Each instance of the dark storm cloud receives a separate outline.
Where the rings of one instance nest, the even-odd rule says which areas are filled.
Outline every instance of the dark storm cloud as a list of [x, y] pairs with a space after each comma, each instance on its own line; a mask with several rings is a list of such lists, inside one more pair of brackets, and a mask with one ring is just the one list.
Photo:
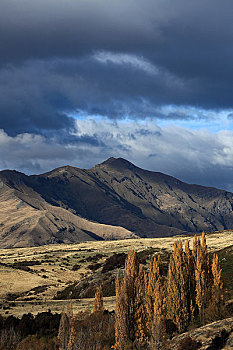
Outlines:
[[[0, 0], [0, 127], [0, 168], [14, 168], [28, 172], [42, 172], [63, 164], [70, 164], [82, 167], [89, 167], [111, 156], [124, 157], [145, 168], [164, 172], [178, 177], [186, 181], [212, 185], [233, 190], [231, 183], [233, 158], [233, 134], [227, 132], [210, 134], [177, 127], [159, 128], [153, 120], [164, 119], [176, 121], [208, 120], [224, 117], [231, 124], [233, 105], [232, 95], [233, 77], [232, 63], [233, 53], [233, 0], [198, 0], [190, 2], [183, 0], [109, 0], [39, 0]], [[94, 117], [90, 123], [89, 116]]]
[[0, 71], [0, 128], [6, 130], [10, 135], [14, 135], [25, 132], [37, 132], [42, 133], [47, 130], [50, 131], [55, 131], [63, 129], [69, 130], [73, 128], [74, 124], [73, 119], [68, 117], [63, 111], [72, 107], [66, 95], [59, 90], [59, 84], [51, 86], [50, 78], [53, 77], [47, 75], [44, 69], [34, 63], [28, 66], [12, 67], [5, 68]]
[[[84, 116], [91, 115], [106, 116], [112, 119], [116, 119], [128, 117], [133, 118], [145, 118], [149, 116], [158, 118], [177, 119], [208, 118], [208, 113], [203, 110], [198, 110], [194, 115], [193, 110], [173, 108], [165, 109], [160, 107], [169, 104], [184, 105], [187, 101], [187, 96], [192, 88], [193, 99], [198, 99], [199, 89], [187, 81], [185, 85], [179, 78], [150, 64], [145, 60], [134, 55], [123, 55], [102, 53], [102, 56], [96, 54], [77, 59], [57, 59], [29, 61], [17, 66], [5, 67], [0, 70], [0, 127], [12, 135], [24, 132], [43, 133], [61, 130], [72, 130], [75, 121], [69, 116], [80, 115]], [[108, 57], [107, 62], [102, 58]]]
[[129, 0], [124, 3], [114, 0], [110, 2], [102, 0], [97, 1], [85, 0], [72, 1], [60, 0], [41, 0], [38, 2], [33, 2], [29, 0], [1, 0], [1, 40], [3, 52], [0, 59], [4, 62], [15, 61], [19, 60], [60, 56], [70, 57], [89, 53], [97, 49], [123, 50], [140, 46], [142, 41], [147, 42], [152, 28], [146, 22], [147, 18], [147, 14], [143, 15], [139, 3]]
[[[0, 23], [1, 60], [2, 67], [14, 67], [22, 70], [22, 62], [29, 61], [34, 72], [32, 79], [38, 89], [43, 88], [37, 68], [38, 58], [47, 66], [49, 79], [53, 79], [53, 86], [46, 99], [35, 101], [35, 108], [41, 106], [45, 109], [52, 109], [44, 119], [57, 119], [59, 124], [66, 120], [57, 117], [56, 113], [64, 110], [79, 109], [84, 112], [118, 117], [127, 114], [143, 117], [155, 114], [156, 107], [165, 104], [171, 104], [199, 106], [206, 108], [232, 108], [232, 96], [233, 72], [232, 67], [233, 45], [233, 22], [231, 16], [233, 9], [232, 0], [225, 0], [223, 4], [217, 0], [198, 0], [187, 5], [187, 0], [173, 0], [129, 0], [122, 2], [114, 0], [110, 2], [102, 0], [97, 1], [85, 0], [72, 1], [42, 0], [37, 2], [26, 0], [1, 0]], [[63, 90], [60, 85], [61, 77], [56, 83], [56, 76], [51, 76], [51, 62], [59, 56], [61, 63], [54, 68], [61, 71], [55, 74], [66, 76], [66, 85]], [[136, 62], [137, 58], [145, 61], [145, 67]], [[121, 54], [130, 56], [134, 63], [126, 59]], [[102, 53], [102, 62], [98, 58], [98, 52]], [[97, 52], [97, 60], [92, 59]], [[24, 117], [37, 120], [37, 117]], [[59, 95], [56, 90], [62, 90]], [[24, 97], [30, 99], [30, 94]], [[53, 109], [54, 116], [50, 117]], [[24, 89], [25, 82], [21, 82]], [[19, 107], [19, 114], [23, 106]], [[107, 58], [103, 60], [104, 53]], [[175, 118], [180, 116], [170, 115]], [[64, 101], [64, 107], [60, 101]], [[26, 110], [24, 114], [30, 114]]]
[[[68, 130], [73, 128], [74, 122], [67, 114], [86, 114], [103, 115], [113, 118], [132, 116], [144, 118], [148, 115], [158, 115], [162, 113], [157, 111], [157, 105], [151, 100], [158, 99], [158, 90], [164, 86], [164, 75], [156, 74], [156, 83], [153, 75], [146, 74], [134, 66], [107, 64], [100, 62], [93, 57], [86, 57], [85, 59], [67, 60], [56, 59], [47, 61], [29, 61], [19, 66], [2, 68], [0, 72], [0, 127], [12, 135], [24, 132], [35, 132], [43, 133], [65, 129]], [[173, 84], [168, 90], [177, 92], [177, 86]]]

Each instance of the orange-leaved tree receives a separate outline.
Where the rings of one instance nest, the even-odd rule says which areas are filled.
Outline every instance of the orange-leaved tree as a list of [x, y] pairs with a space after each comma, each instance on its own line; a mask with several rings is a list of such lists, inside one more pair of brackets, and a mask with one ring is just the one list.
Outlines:
[[152, 325], [154, 314], [154, 303], [156, 295], [156, 283], [161, 275], [160, 266], [161, 265], [160, 261], [160, 257], [159, 255], [157, 259], [155, 256], [152, 260], [151, 258], [149, 272], [145, 279], [146, 289], [146, 300], [147, 320], [147, 325], [149, 336], [151, 336]]
[[213, 283], [212, 286], [212, 294], [211, 303], [212, 305], [215, 318], [222, 318], [223, 308], [224, 297], [223, 292], [223, 284], [222, 271], [218, 255], [215, 254], [213, 257], [212, 266]]
[[137, 346], [143, 346], [147, 340], [146, 329], [145, 311], [144, 292], [144, 272], [137, 259], [135, 251], [130, 250], [125, 262], [125, 268], [122, 274], [118, 273], [116, 280], [116, 307], [115, 336], [115, 349], [121, 350], [126, 349], [128, 345], [133, 344]]
[[164, 350], [165, 348], [166, 325], [166, 304], [165, 291], [164, 280], [162, 276], [159, 276], [155, 284], [154, 293], [153, 316], [151, 332], [151, 344], [154, 350]]
[[189, 318], [189, 323], [194, 321], [195, 318], [198, 312], [198, 309], [196, 303], [195, 281], [195, 259], [189, 246], [189, 242], [187, 239], [185, 242], [185, 250], [184, 250], [187, 267], [187, 303]]
[[169, 268], [168, 272], [167, 293], [167, 312], [168, 316], [176, 325], [180, 333], [181, 332], [188, 328], [187, 327], [189, 323], [189, 317], [188, 294], [188, 269], [184, 251], [183, 252], [182, 244], [181, 240], [177, 240], [174, 245], [174, 250], [170, 258]]
[[70, 340], [70, 336], [71, 326], [73, 318], [73, 310], [72, 305], [70, 302], [69, 305], [67, 307], [67, 311], [62, 313], [59, 326], [58, 335], [59, 350], [66, 350], [68, 349], [68, 345]]
[[135, 344], [138, 345], [142, 346], [142, 347], [147, 345], [149, 340], [148, 335], [147, 320], [147, 316], [145, 298], [145, 272], [141, 264], [139, 267], [138, 275], [135, 282], [136, 293], [135, 296], [135, 320], [136, 324], [135, 337]]
[[199, 315], [201, 323], [204, 324], [205, 322], [205, 311], [211, 299], [211, 288], [212, 280], [210, 268], [210, 261], [206, 243], [206, 237], [204, 231], [202, 234], [202, 242], [198, 244], [195, 262], [195, 271], [196, 293], [196, 303], [198, 307], [199, 311]]
[[93, 307], [93, 313], [98, 312], [102, 312], [104, 311], [103, 298], [102, 286], [100, 286], [96, 288], [95, 297], [94, 296]]

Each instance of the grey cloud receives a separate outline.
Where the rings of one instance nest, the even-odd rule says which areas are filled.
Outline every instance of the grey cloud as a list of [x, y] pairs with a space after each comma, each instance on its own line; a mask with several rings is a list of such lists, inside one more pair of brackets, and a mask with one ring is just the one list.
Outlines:
[[111, 49], [118, 47], [125, 50], [132, 41], [131, 47], [135, 45], [135, 35], [146, 41], [149, 33], [151, 34], [151, 29], [146, 22], [146, 14], [142, 17], [140, 8], [137, 3], [131, 0], [120, 3], [115, 0], [111, 1], [111, 7], [106, 1], [102, 0], [95, 2], [88, 0], [68, 1], [60, 0], [58, 4], [57, 0], [42, 1], [36, 3], [29, 0], [24, 0], [20, 1], [14, 0], [2, 0], [1, 5], [1, 38], [3, 54], [0, 58], [6, 62], [13, 62], [20, 60], [39, 58], [58, 57], [70, 57], [79, 56], [83, 54], [89, 53], [96, 49]]
[[102, 140], [95, 135], [71, 135], [65, 139], [61, 139], [52, 135], [51, 137], [40, 135], [25, 133], [14, 136], [10, 136], [2, 130], [0, 130], [0, 169], [15, 169], [29, 174], [36, 173], [41, 173], [62, 165], [70, 164], [78, 166], [87, 166], [87, 155], [93, 160], [97, 151], [101, 153], [101, 149], [107, 148]]
[[[40, 135], [24, 134], [11, 137], [2, 131], [0, 133], [0, 169], [13, 168], [28, 173], [40, 173], [62, 165], [68, 164], [84, 168], [89, 168], [111, 156], [125, 158], [142, 168], [165, 173], [178, 178], [186, 182], [212, 186], [233, 191], [232, 175], [233, 167], [233, 131], [223, 131], [213, 134], [203, 131], [191, 131], [185, 128], [177, 127], [158, 127], [153, 120], [145, 120], [143, 124], [132, 121], [121, 121], [115, 122], [103, 120], [97, 123], [96, 120], [88, 118], [88, 120], [78, 120], [76, 134], [77, 142], [73, 142], [64, 144], [53, 138], [48, 139]], [[144, 137], [140, 130], [148, 130], [148, 136]]]
[[[112, 0], [110, 7], [108, 1], [79, 0], [75, 1], [59, 0], [1, 0], [0, 11], [0, 127], [4, 130], [0, 134], [0, 168], [10, 167], [29, 172], [41, 172], [66, 163], [87, 168], [112, 156], [124, 157], [143, 167], [168, 173], [189, 182], [194, 182], [232, 189], [231, 176], [233, 160], [232, 153], [232, 133], [223, 132], [212, 135], [206, 132], [197, 132], [176, 127], [160, 128], [155, 125], [156, 119], [186, 120], [220, 118], [223, 110], [231, 123], [233, 106], [232, 99], [233, 73], [232, 67], [233, 41], [232, 0], [225, 0], [224, 4], [218, 0], [199, 0], [188, 3], [184, 0], [130, 0], [123, 1]], [[89, 121], [89, 115], [95, 116], [96, 120]], [[74, 120], [81, 115], [84, 121]]]
[[[89, 0], [68, 1], [44, 0], [33, 2], [29, 0], [1, 0], [0, 22], [1, 62], [6, 65], [18, 65], [23, 62], [30, 61], [36, 73], [38, 58], [45, 62], [51, 79], [52, 62], [58, 57], [61, 61], [53, 68], [66, 76], [71, 75], [79, 80], [80, 89], [71, 80], [66, 82], [66, 90], [59, 96], [71, 108], [70, 95], [79, 94], [81, 102], [74, 100], [74, 108], [81, 109], [85, 112], [115, 116], [115, 110], [122, 114], [128, 109], [130, 114], [135, 114], [142, 118], [153, 112], [155, 106], [171, 103], [171, 104], [199, 106], [206, 108], [232, 108], [231, 86], [233, 82], [232, 59], [233, 22], [231, 16], [233, 5], [231, 0], [225, 0], [224, 5], [217, 0], [196, 1], [189, 4], [184, 0], [179, 0], [175, 3], [171, 0], [129, 0], [122, 2], [114, 0], [110, 4], [103, 0], [96, 2]], [[98, 57], [98, 53], [119, 54], [125, 63], [117, 67], [115, 61], [108, 58], [105, 62], [95, 62], [91, 57]], [[127, 61], [129, 55], [142, 59], [147, 63], [141, 71]], [[61, 79], [54, 80], [54, 96], [62, 83]], [[52, 106], [54, 113], [61, 108], [56, 97]], [[150, 76], [149, 72], [154, 66], [159, 74]], [[142, 100], [147, 100], [147, 108], [143, 111]]]
[[74, 125], [73, 119], [68, 117], [63, 111], [70, 107], [70, 102], [67, 96], [60, 91], [59, 82], [51, 88], [50, 76], [47, 75], [45, 70], [37, 65], [28, 65], [28, 66], [5, 68], [0, 71], [0, 127], [8, 132], [12, 135], [25, 132], [42, 132], [45, 130], [50, 130], [71, 129]]
[[[157, 118], [179, 119], [205, 118], [209, 111], [180, 108], [161, 108], [167, 104], [175, 103], [177, 105], [185, 104], [190, 88], [188, 81], [186, 85], [179, 82], [179, 78], [174, 77], [169, 80], [163, 70], [151, 75], [146, 73], [139, 67], [133, 65], [115, 64], [107, 64], [96, 61], [93, 56], [84, 58], [63, 60], [59, 59], [31, 61], [18, 66], [5, 68], [0, 71], [0, 127], [7, 131], [10, 135], [26, 132], [40, 133], [44, 134], [53, 131], [73, 129], [74, 121], [69, 115], [98, 115], [116, 119], [128, 117], [138, 119], [143, 119], [149, 116]], [[193, 99], [198, 99], [198, 90], [193, 89]]]
[[[154, 121], [148, 119], [143, 124], [132, 121], [120, 121], [116, 124], [109, 122], [100, 122], [98, 125], [94, 120], [82, 121], [77, 121], [78, 129], [81, 135], [84, 129], [87, 133], [88, 129], [91, 136], [93, 131], [105, 142], [106, 146], [111, 145], [111, 151], [106, 154], [107, 148], [106, 148], [102, 158], [113, 155], [117, 157], [125, 157], [140, 167], [169, 174], [189, 183], [194, 183], [226, 189], [232, 191], [233, 189], [232, 179], [233, 163], [233, 132], [229, 131], [221, 131], [215, 134], [209, 133], [206, 131], [197, 131], [175, 126], [159, 128]], [[126, 149], [121, 148], [120, 153], [118, 150], [120, 145]], [[148, 129], [147, 137], [143, 136]], [[135, 138], [130, 137], [133, 133]], [[121, 136], [119, 139], [118, 132]]]
[[152, 132], [152, 131], [148, 129], [143, 129], [143, 128], [135, 132], [135, 134], [143, 136], [155, 135], [156, 136], [161, 136], [161, 132], [160, 131], [156, 131]]

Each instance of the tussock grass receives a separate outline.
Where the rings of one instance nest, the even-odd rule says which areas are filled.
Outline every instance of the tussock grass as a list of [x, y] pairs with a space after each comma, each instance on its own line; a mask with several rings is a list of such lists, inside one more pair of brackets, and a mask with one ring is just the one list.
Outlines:
[[[67, 300], [60, 301], [52, 299], [57, 293], [76, 281], [80, 281], [85, 278], [95, 276], [96, 271], [93, 271], [89, 268], [90, 262], [98, 263], [100, 272], [105, 261], [114, 254], [127, 253], [130, 249], [134, 249], [143, 258], [148, 258], [152, 255], [161, 254], [167, 262], [175, 241], [179, 238], [184, 242], [188, 238], [191, 242], [193, 237], [191, 236], [180, 236], [161, 238], [147, 239], [135, 239], [115, 241], [106, 241], [84, 242], [76, 244], [60, 244], [26, 248], [0, 249], [0, 292], [0, 313], [5, 314], [6, 312], [18, 316], [26, 312], [32, 312], [33, 314], [50, 309], [55, 312], [61, 312]], [[233, 281], [232, 277], [233, 259], [233, 231], [229, 230], [225, 231], [207, 234], [207, 243], [209, 251], [218, 253], [220, 257], [224, 275], [225, 283], [233, 298]], [[73, 300], [75, 312], [88, 308], [92, 308], [92, 299]], [[15, 305], [3, 310], [3, 307], [9, 306], [9, 302], [5, 302], [9, 293], [18, 295], [18, 298], [14, 301]], [[106, 298], [106, 307], [110, 309], [114, 308], [114, 297]], [[26, 271], [18, 268], [27, 261], [30, 269]], [[78, 269], [72, 269], [74, 265], [79, 265]], [[36, 288], [41, 286], [45, 288]]]

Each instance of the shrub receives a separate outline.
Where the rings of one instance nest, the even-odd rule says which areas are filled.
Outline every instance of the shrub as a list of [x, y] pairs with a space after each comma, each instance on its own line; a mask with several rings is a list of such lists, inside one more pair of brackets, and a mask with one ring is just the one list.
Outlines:
[[189, 336], [188, 336], [183, 339], [182, 340], [179, 345], [178, 350], [197, 350], [199, 347], [198, 343], [193, 339]]
[[106, 259], [105, 263], [104, 264], [102, 269], [102, 273], [106, 273], [107, 272], [115, 269], [118, 268], [124, 267], [125, 261], [125, 260], [127, 256], [125, 253], [119, 253], [115, 254]]
[[16, 349], [17, 350], [23, 350], [27, 349], [34, 350], [54, 350], [59, 348], [56, 345], [56, 338], [52, 339], [43, 338], [39, 338], [35, 335], [29, 335], [29, 336], [22, 340], [18, 345]]
[[73, 264], [72, 271], [76, 271], [80, 269], [81, 267], [81, 265], [77, 264], [75, 264], [74, 266]]

